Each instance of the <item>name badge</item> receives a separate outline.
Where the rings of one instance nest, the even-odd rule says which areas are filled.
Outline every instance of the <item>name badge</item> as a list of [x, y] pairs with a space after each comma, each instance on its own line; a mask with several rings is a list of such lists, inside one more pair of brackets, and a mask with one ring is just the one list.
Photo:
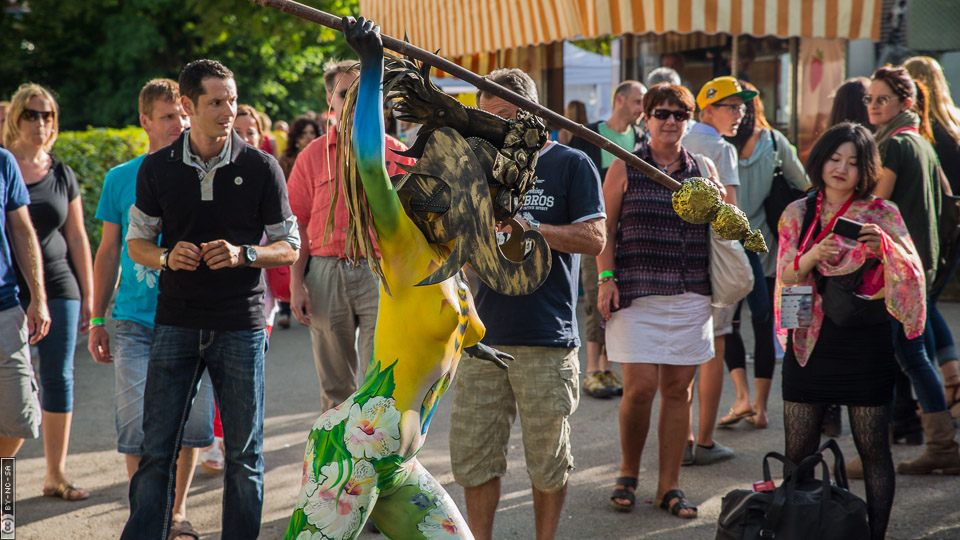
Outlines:
[[780, 316], [781, 328], [787, 329], [808, 328], [812, 321], [812, 313], [813, 291], [812, 286], [795, 286], [793, 287], [785, 286], [781, 288], [781, 312]]

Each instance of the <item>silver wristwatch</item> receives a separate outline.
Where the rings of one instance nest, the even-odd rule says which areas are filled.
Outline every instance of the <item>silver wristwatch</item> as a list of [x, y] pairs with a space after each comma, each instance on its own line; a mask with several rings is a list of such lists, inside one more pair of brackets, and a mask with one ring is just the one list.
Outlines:
[[531, 218], [527, 220], [527, 222], [531, 230], [538, 230], [540, 227], [540, 222], [535, 219]]

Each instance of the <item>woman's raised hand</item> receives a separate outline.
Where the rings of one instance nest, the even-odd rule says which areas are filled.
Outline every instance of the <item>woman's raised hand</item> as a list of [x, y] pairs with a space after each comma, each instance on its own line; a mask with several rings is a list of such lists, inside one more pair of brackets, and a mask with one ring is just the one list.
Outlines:
[[358, 55], [361, 61], [368, 59], [377, 59], [382, 58], [383, 52], [383, 47], [380, 32], [380, 27], [371, 21], [361, 17], [357, 20], [352, 17], [342, 17], [342, 29], [346, 41], [350, 46]]

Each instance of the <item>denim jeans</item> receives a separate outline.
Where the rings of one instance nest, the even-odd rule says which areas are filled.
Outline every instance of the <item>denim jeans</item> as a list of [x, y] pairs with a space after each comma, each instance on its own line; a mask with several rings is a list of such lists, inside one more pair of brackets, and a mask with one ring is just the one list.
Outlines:
[[949, 361], [958, 359], [958, 352], [950, 329], [939, 310], [937, 304], [940, 296], [960, 263], [960, 255], [957, 256], [948, 272], [948, 276], [940, 287], [932, 291], [928, 299], [928, 317], [927, 326], [932, 336], [936, 361], [941, 365]]
[[893, 331], [893, 342], [898, 363], [910, 380], [924, 413], [931, 413], [943, 411], [947, 409], [944, 393], [938, 376], [931, 362], [931, 357], [928, 353], [927, 340], [929, 336], [929, 329], [922, 335], [910, 340], [906, 337], [902, 323], [892, 317], [890, 319]]
[[[81, 305], [80, 300], [61, 298], [51, 298], [47, 303], [51, 321], [48, 334], [37, 343], [39, 362], [40, 399], [42, 410], [57, 413], [72, 413], [74, 384], [74, 363]], [[29, 306], [23, 306], [26, 311]]]
[[[154, 333], [153, 329], [133, 321], [117, 320], [114, 342], [114, 361], [116, 380], [116, 424], [118, 436], [118, 452], [130, 455], [140, 455], [143, 438], [143, 408], [146, 379]], [[208, 370], [203, 376], [183, 432], [182, 445], [191, 448], [204, 448], [212, 444], [214, 438], [213, 423], [215, 407], [211, 380]]]
[[191, 329], [157, 324], [151, 349], [144, 400], [144, 442], [139, 468], [131, 481], [130, 492], [131, 514], [120, 540], [166, 540], [172, 520], [177, 455], [182, 443], [184, 426], [204, 370], [209, 369], [223, 424], [226, 465], [222, 509], [222, 537], [236, 540], [255, 539], [259, 535], [262, 511], [264, 462], [262, 456], [263, 426], [265, 330], [228, 331]]
[[772, 307], [768, 297], [768, 291], [766, 279], [760, 258], [758, 254], [749, 250], [745, 250], [753, 272], [754, 280], [754, 286], [751, 292], [747, 295], [746, 300], [751, 312], [751, 316], [758, 321], [765, 322], [772, 316]]

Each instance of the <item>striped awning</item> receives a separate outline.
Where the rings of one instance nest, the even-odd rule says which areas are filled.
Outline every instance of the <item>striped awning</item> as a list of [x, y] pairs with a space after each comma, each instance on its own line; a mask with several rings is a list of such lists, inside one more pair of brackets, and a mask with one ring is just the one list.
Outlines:
[[360, 14], [378, 22], [385, 34], [400, 38], [407, 34], [412, 43], [447, 57], [461, 57], [559, 41], [629, 33], [700, 32], [784, 37], [859, 38], [879, 39], [882, 0], [360, 0]]

